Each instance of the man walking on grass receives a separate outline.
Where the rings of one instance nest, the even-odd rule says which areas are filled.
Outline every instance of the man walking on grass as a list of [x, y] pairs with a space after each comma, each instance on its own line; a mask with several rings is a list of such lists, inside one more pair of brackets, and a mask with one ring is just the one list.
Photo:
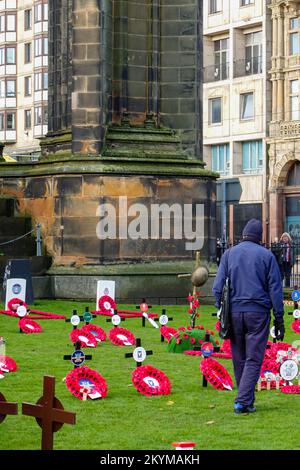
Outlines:
[[285, 330], [283, 318], [284, 313], [283, 296], [280, 271], [274, 255], [260, 244], [262, 239], [262, 222], [252, 218], [246, 225], [243, 231], [241, 243], [226, 251], [222, 257], [213, 287], [213, 293], [216, 299], [216, 306], [220, 309], [222, 290], [228, 276], [230, 286], [231, 344], [234, 370], [238, 391], [234, 406], [234, 412], [237, 414], [255, 412], [254, 402], [255, 398], [255, 387], [259, 377], [269, 334], [270, 322], [270, 312], [272, 308], [275, 316], [274, 325], [277, 340], [283, 340]]

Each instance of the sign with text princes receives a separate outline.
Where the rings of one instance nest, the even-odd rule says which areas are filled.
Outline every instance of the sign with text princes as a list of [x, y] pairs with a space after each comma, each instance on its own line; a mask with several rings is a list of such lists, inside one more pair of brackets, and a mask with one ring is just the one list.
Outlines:
[[[96, 306], [96, 310], [99, 310], [99, 299], [104, 296], [108, 296], [115, 300], [115, 281], [101, 280], [100, 279], [97, 283], [97, 293]], [[114, 313], [113, 308], [111, 312], [112, 313]]]

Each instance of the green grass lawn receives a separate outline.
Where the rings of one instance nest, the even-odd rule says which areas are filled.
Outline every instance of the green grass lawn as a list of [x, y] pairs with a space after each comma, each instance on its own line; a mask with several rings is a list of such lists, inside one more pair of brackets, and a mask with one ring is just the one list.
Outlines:
[[[35, 403], [41, 395], [44, 374], [54, 375], [56, 379], [56, 395], [62, 402], [66, 410], [76, 412], [76, 426], [65, 425], [54, 437], [54, 449], [142, 449], [147, 450], [172, 449], [171, 443], [178, 440], [195, 440], [198, 449], [300, 449], [300, 398], [296, 395], [289, 396], [277, 391], [262, 391], [257, 394], [257, 414], [236, 417], [233, 412], [234, 392], [223, 392], [215, 390], [209, 385], [207, 389], [202, 388], [202, 378], [199, 368], [200, 358], [166, 352], [166, 343], [160, 343], [160, 332], [147, 323], [146, 328], [141, 328], [141, 320], [128, 320], [121, 325], [131, 330], [137, 337], [142, 337], [142, 345], [147, 349], [153, 349], [154, 355], [147, 358], [145, 362], [163, 370], [171, 380], [173, 392], [168, 396], [146, 398], [137, 392], [131, 382], [131, 372], [135, 366], [133, 359], [124, 359], [125, 352], [132, 351], [131, 347], [115, 347], [108, 340], [96, 348], [87, 350], [94, 357], [87, 364], [105, 377], [109, 389], [107, 399], [82, 402], [71, 395], [62, 379], [71, 368], [71, 364], [63, 360], [63, 355], [71, 353], [73, 349], [69, 339], [70, 325], [61, 320], [40, 321], [44, 329], [41, 335], [27, 335], [18, 333], [17, 319], [0, 315], [0, 336], [6, 337], [6, 353], [17, 361], [19, 369], [16, 373], [8, 374], [0, 383], [0, 390], [8, 401], [16, 401], [20, 404], [24, 401]], [[34, 419], [20, 415], [10, 416], [0, 425], [0, 449], [40, 449], [41, 431]], [[60, 301], [37, 301], [36, 308], [69, 315], [74, 307], [83, 312], [87, 303]], [[169, 326], [188, 326], [187, 307], [167, 307], [167, 313], [175, 319]], [[199, 322], [210, 329], [214, 326], [217, 318], [210, 316], [215, 307], [203, 305]], [[289, 327], [293, 317], [286, 316], [287, 341], [297, 340], [297, 336]], [[102, 316], [93, 321], [108, 331], [110, 326]], [[231, 360], [220, 360], [228, 369], [232, 373]]]

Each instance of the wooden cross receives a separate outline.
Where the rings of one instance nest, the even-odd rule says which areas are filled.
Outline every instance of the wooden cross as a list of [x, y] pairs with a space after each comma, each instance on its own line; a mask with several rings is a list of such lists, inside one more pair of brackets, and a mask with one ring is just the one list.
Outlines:
[[17, 415], [18, 413], [18, 407], [17, 403], [8, 403], [5, 398], [3, 394], [0, 393], [0, 423], [2, 423], [8, 414], [9, 415]]
[[[141, 304], [135, 307], [138, 309], [143, 313], [142, 309], [141, 311], [141, 306], [142, 304], [146, 304], [146, 300], [147, 299], [143, 298]], [[146, 319], [143, 315], [142, 317], [142, 327], [145, 327], [145, 321]], [[145, 312], [145, 313], [149, 312], [147, 311], [152, 308], [152, 305], [147, 305], [148, 308], [147, 309]]]
[[[66, 319], [65, 322], [70, 323], [73, 316], [75, 315], [79, 317], [80, 321], [85, 321], [86, 326], [87, 325], [90, 324], [92, 318], [96, 318], [98, 316], [94, 314], [91, 314], [89, 311], [89, 307], [85, 307], [85, 311], [83, 315], [78, 315], [77, 310], [73, 310], [73, 312], [70, 318], [71, 319]], [[85, 315], [88, 313], [91, 319], [90, 320], [86, 320]], [[75, 325], [73, 325], [73, 329], [77, 329], [78, 327]]]
[[33, 417], [35, 418], [38, 424], [42, 429], [42, 437], [41, 446], [42, 450], [53, 450], [53, 433], [58, 431], [64, 424], [70, 424], [74, 425], [76, 420], [76, 414], [74, 413], [65, 411], [62, 404], [55, 396], [55, 377], [51, 376], [44, 376], [43, 391], [43, 396], [38, 400], [36, 404], [22, 403], [22, 414]]
[[[142, 347], [141, 346], [141, 340], [142, 339], [138, 338], [136, 340], [136, 348]], [[132, 353], [127, 353], [125, 354], [125, 358], [129, 358], [134, 357], [134, 352]], [[153, 355], [153, 351], [151, 350], [147, 350], [149, 351], [145, 351], [146, 355], [146, 356], [151, 355]], [[136, 361], [136, 366], [139, 367], [143, 364], [142, 363], [141, 361]]]
[[[88, 355], [84, 354], [84, 360], [78, 365], [77, 365], [73, 363], [74, 367], [74, 369], [80, 367], [82, 367], [81, 366], [85, 360], [90, 360], [92, 359], [92, 355]], [[73, 354], [80, 351], [81, 353], [81, 342], [79, 341], [78, 340], [75, 344], [74, 348], [74, 352]], [[72, 356], [72, 355], [64, 355], [63, 358], [65, 360], [70, 360], [71, 362]]]
[[[163, 335], [161, 333], [161, 342], [164, 342], [165, 339]], [[166, 315], [166, 309], [162, 309], [162, 315]], [[168, 317], [168, 322], [171, 321], [173, 321], [173, 317]], [[154, 321], [159, 322], [160, 318], [154, 318]]]

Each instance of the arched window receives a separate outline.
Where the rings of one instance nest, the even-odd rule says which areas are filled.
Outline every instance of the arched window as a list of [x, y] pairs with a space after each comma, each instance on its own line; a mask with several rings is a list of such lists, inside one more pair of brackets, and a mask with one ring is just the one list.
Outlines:
[[290, 186], [300, 186], [300, 163], [298, 160], [292, 167], [289, 172], [287, 181], [287, 185]]

